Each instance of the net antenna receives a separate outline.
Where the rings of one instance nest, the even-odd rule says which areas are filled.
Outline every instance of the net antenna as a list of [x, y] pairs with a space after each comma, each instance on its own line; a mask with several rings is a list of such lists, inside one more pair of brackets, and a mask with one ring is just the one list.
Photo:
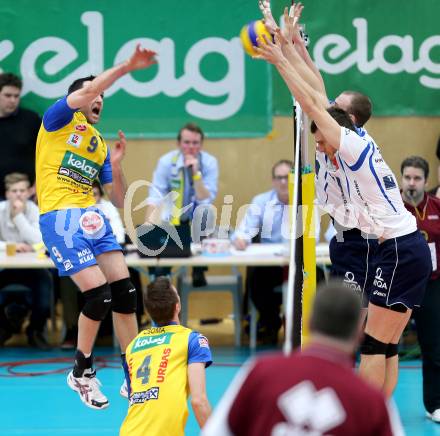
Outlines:
[[[303, 306], [304, 274], [304, 250], [303, 197], [303, 174], [311, 175], [311, 166], [309, 161], [308, 144], [308, 130], [309, 120], [299, 104], [292, 97], [293, 109], [293, 145], [294, 165], [289, 182], [289, 186], [294, 188], [290, 190], [290, 232], [289, 271], [284, 303], [285, 327], [285, 338], [282, 351], [287, 355], [297, 348], [301, 346], [303, 338]], [[310, 227], [310, 215], [313, 219], [313, 204], [307, 204], [309, 209], [307, 219]], [[308, 37], [305, 33], [304, 25], [301, 25], [300, 30], [303, 39], [308, 46]], [[310, 203], [310, 195], [306, 195], [309, 203]], [[293, 12], [291, 7], [289, 14]], [[306, 235], [310, 237], [310, 232]]]

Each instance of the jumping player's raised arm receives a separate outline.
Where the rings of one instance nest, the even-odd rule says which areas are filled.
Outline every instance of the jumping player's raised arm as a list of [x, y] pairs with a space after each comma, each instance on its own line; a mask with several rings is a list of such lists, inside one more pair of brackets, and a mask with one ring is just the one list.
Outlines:
[[[319, 70], [314, 63], [309, 54], [302, 38], [297, 24], [301, 16], [304, 7], [300, 2], [291, 6], [289, 10], [286, 6], [283, 13], [284, 26], [281, 30], [282, 38], [281, 43], [283, 53], [291, 64], [294, 65], [300, 75], [321, 97], [325, 105], [327, 106], [328, 100], [323, 79]], [[264, 23], [271, 34], [275, 34], [279, 30], [278, 26], [273, 17], [271, 11], [270, 0], [259, 0], [259, 6], [264, 18]], [[291, 42], [291, 50], [287, 44], [284, 44], [284, 40]]]
[[[299, 103], [304, 111], [310, 118], [314, 120], [319, 129], [326, 138], [328, 143], [336, 149], [339, 149], [340, 139], [340, 126], [328, 113], [324, 102], [321, 95], [313, 89], [310, 86], [300, 75], [294, 65], [289, 62], [281, 50], [281, 40], [284, 39], [284, 44], [292, 46], [291, 42], [285, 40], [278, 29], [275, 35], [275, 43], [266, 39], [265, 44], [261, 44], [256, 50], [258, 54], [257, 58], [263, 59], [272, 64], [276, 67], [294, 97]], [[288, 49], [293, 49], [293, 46]]]
[[133, 71], [146, 68], [156, 63], [155, 57], [156, 53], [153, 51], [143, 48], [138, 44], [134, 53], [128, 60], [105, 71], [89, 82], [85, 83], [83, 87], [68, 95], [67, 100], [68, 106], [73, 109], [77, 109], [89, 103], [111, 86], [117, 79], [130, 72]]

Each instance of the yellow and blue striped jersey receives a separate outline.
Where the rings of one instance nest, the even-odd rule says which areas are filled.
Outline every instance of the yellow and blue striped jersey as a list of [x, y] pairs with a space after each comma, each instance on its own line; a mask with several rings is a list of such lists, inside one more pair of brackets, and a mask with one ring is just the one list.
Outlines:
[[66, 96], [49, 108], [44, 115], [37, 140], [36, 153], [36, 184], [38, 201], [41, 214], [56, 210], [71, 208], [85, 208], [95, 204], [92, 189], [92, 182], [99, 177], [102, 184], [111, 183], [112, 175], [109, 151], [105, 142], [95, 127], [87, 122], [86, 118], [82, 113], [70, 108], [67, 104]]
[[187, 374], [188, 364], [199, 362], [203, 362], [208, 366], [212, 361], [208, 341], [204, 336], [180, 325], [173, 324], [160, 327], [153, 327], [143, 331], [129, 344], [126, 350], [126, 375], [129, 388], [129, 409], [120, 431], [120, 436], [177, 436], [184, 435], [184, 430], [188, 414], [187, 400], [188, 396], [188, 379]]

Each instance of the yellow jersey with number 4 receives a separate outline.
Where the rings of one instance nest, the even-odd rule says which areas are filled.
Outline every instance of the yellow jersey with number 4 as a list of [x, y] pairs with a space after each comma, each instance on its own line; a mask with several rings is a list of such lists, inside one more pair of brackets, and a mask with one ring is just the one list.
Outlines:
[[129, 390], [129, 408], [120, 432], [120, 436], [183, 436], [188, 413], [187, 401], [188, 397], [188, 378], [187, 374], [188, 364], [194, 362], [205, 362], [208, 366], [211, 362], [211, 356], [206, 338], [198, 333], [182, 326], [173, 324], [161, 327], [153, 327], [143, 331], [128, 345], [126, 352], [126, 356]]
[[92, 189], [92, 182], [99, 177], [102, 183], [111, 183], [111, 166], [107, 146], [97, 130], [90, 124], [82, 113], [68, 107], [65, 97], [50, 107], [44, 115], [37, 140], [36, 153], [36, 184], [38, 201], [41, 214], [56, 210], [71, 208], [85, 208], [95, 204]]

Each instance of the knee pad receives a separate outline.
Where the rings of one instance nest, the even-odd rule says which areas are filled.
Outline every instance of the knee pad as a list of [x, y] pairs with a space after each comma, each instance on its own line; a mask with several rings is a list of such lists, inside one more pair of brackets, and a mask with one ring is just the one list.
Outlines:
[[377, 355], [381, 354], [386, 355], [387, 349], [389, 344], [384, 343], [380, 341], [365, 333], [364, 339], [360, 347], [361, 354], [368, 355]]
[[131, 282], [129, 278], [125, 278], [114, 282], [110, 284], [111, 293], [112, 297], [112, 303], [111, 307], [113, 312], [121, 313], [126, 314], [136, 313], [137, 303], [136, 288]]
[[87, 291], [83, 292], [85, 303], [82, 312], [85, 316], [95, 321], [101, 321], [104, 319], [111, 307], [112, 302], [112, 298], [110, 288], [107, 282], [105, 284]]
[[398, 344], [389, 343], [387, 347], [386, 353], [386, 357], [387, 359], [395, 356], [398, 354]]

